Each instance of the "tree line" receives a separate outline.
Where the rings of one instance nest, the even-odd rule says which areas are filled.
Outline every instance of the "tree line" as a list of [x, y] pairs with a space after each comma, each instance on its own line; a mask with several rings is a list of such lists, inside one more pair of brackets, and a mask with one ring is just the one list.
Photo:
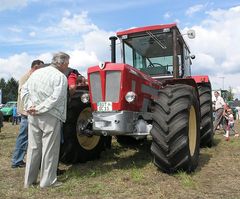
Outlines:
[[4, 103], [4, 104], [8, 102], [9, 101], [17, 101], [18, 89], [18, 81], [17, 81], [13, 78], [11, 78], [8, 80], [7, 81], [3, 78], [1, 78], [0, 81], [0, 88], [2, 91], [2, 103]]

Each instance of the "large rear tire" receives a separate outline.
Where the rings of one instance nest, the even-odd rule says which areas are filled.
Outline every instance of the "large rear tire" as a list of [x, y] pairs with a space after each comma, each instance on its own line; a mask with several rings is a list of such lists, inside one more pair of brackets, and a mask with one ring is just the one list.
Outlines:
[[196, 91], [192, 86], [177, 84], [175, 85], [168, 85], [159, 91], [158, 99], [155, 101], [155, 105], [153, 111], [153, 127], [151, 131], [152, 139], [151, 151], [153, 155], [155, 165], [164, 172], [171, 173], [181, 170], [189, 172], [194, 171], [198, 164], [199, 155], [200, 135], [199, 103], [198, 103]]
[[[90, 136], [83, 135], [81, 132], [81, 125], [91, 118], [92, 114], [90, 105], [83, 104], [79, 98], [72, 100], [68, 108], [67, 115], [67, 120], [63, 127], [63, 137], [64, 141], [61, 145], [60, 154], [60, 161], [67, 164], [72, 163], [76, 163], [81, 162], [81, 163], [98, 158], [104, 149], [105, 138], [102, 136], [88, 135]], [[88, 126], [91, 128], [91, 125]], [[91, 130], [93, 129], [88, 129]]]
[[203, 147], [212, 147], [213, 143], [213, 134], [214, 136], [213, 129], [213, 120], [212, 103], [211, 84], [209, 83], [203, 83], [198, 85], [199, 94], [200, 100], [201, 120], [201, 124], [200, 141], [200, 146]]

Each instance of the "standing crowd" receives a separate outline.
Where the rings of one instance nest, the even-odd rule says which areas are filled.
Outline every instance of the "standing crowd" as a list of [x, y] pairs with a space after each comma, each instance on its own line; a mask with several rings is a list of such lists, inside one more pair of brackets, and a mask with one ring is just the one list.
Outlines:
[[[54, 54], [51, 64], [44, 64], [44, 62], [40, 60], [34, 60], [29, 71], [19, 79], [19, 83], [17, 107], [17, 113], [21, 113], [21, 119], [19, 131], [16, 141], [15, 147], [12, 158], [12, 168], [26, 167], [25, 170], [25, 174], [24, 187], [27, 188], [37, 183], [38, 173], [40, 177], [40, 188], [60, 186], [62, 183], [57, 181], [57, 174], [59, 158], [60, 144], [62, 123], [66, 120], [67, 105], [68, 95], [73, 95], [76, 89], [78, 74], [76, 70], [68, 68], [70, 56], [64, 52], [61, 52]], [[26, 153], [26, 164], [23, 160]]]
[[213, 105], [215, 113], [215, 118], [214, 122], [213, 129], [214, 132], [222, 127], [225, 132], [224, 137], [226, 137], [226, 141], [228, 141], [230, 138], [230, 133], [233, 132], [235, 137], [239, 137], [239, 133], [235, 130], [234, 125], [234, 118], [232, 110], [229, 106], [220, 95], [218, 91], [216, 91], [214, 92], [215, 100], [213, 101]]

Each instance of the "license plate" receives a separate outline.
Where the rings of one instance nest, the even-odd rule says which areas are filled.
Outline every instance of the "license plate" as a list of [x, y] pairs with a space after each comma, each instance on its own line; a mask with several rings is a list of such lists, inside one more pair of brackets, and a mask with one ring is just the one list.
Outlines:
[[101, 112], [105, 112], [112, 111], [112, 102], [98, 102], [97, 105], [97, 111]]

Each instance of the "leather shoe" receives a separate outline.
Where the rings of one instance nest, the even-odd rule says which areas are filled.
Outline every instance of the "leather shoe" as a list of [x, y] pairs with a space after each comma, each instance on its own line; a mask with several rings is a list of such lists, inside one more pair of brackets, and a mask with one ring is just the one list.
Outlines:
[[66, 171], [66, 170], [57, 169], [57, 176], [63, 175]]
[[22, 162], [16, 165], [12, 165], [11, 168], [24, 168], [26, 165], [26, 163], [22, 161]]
[[63, 185], [63, 183], [58, 181], [57, 181], [51, 185], [49, 186], [52, 187], [58, 187]]
[[41, 186], [39, 187], [43, 189], [48, 188], [52, 188], [61, 186], [64, 184], [62, 182], [56, 181], [56, 182], [48, 186], [41, 187]]

